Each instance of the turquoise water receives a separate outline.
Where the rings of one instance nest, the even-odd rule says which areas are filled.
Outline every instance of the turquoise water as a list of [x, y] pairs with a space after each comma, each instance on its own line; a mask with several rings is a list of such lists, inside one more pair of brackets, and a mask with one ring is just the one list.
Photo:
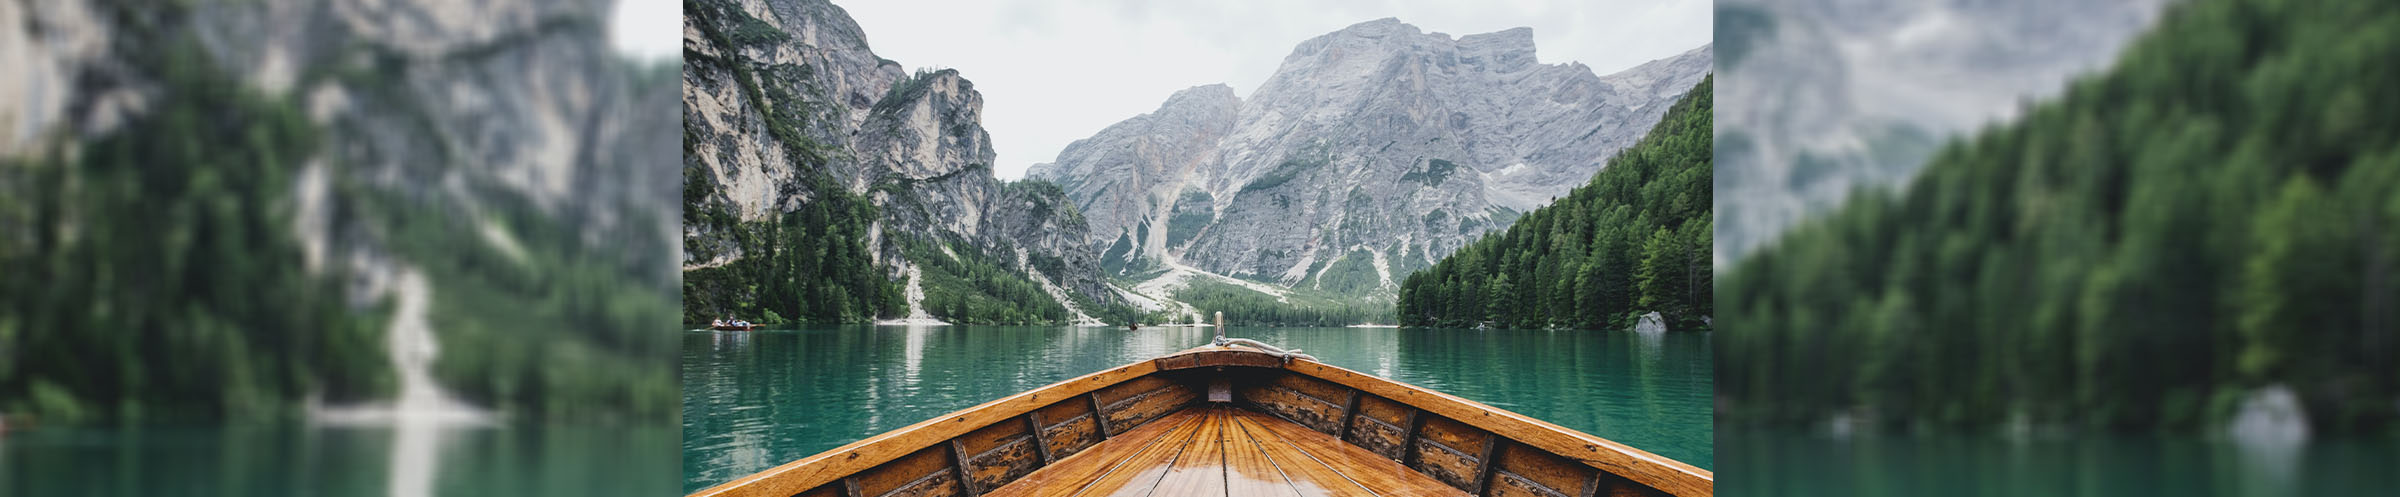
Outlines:
[[[1080, 375], [1205, 344], [1214, 332], [1204, 328], [1148, 328], [1138, 331], [1109, 328], [1011, 327], [888, 327], [850, 326], [740, 333], [692, 332], [684, 335], [683, 483], [689, 492], [949, 412]], [[1641, 336], [1627, 332], [1234, 327], [1227, 334], [1302, 349], [1328, 363], [1472, 399], [1630, 445], [1705, 468], [1712, 466], [1712, 352], [1708, 333]]]
[[2246, 447], [2224, 441], [2185, 436], [2141, 435], [2036, 436], [2018, 441], [2001, 437], [1929, 433], [1840, 437], [1789, 430], [1726, 428], [1718, 433], [1723, 455], [1718, 474], [1719, 496], [1852, 497], [1909, 496], [2136, 496], [2149, 495], [2276, 496], [2391, 496], [2400, 483], [2400, 439], [2320, 440], [2283, 447]]
[[73, 428], [45, 427], [0, 435], [0, 496], [480, 496], [495, 495], [651, 497], [676, 494], [675, 432], [668, 426], [511, 426], [447, 429], [410, 434], [419, 438], [404, 441], [392, 428], [345, 428], [270, 425], [229, 427], [224, 426]]

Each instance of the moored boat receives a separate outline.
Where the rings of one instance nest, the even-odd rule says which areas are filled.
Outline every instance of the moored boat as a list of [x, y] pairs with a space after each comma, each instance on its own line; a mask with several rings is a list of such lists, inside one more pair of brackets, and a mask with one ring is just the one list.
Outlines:
[[935, 495], [1222, 495], [1518, 495], [1564, 497], [1631, 495], [1705, 496], [1714, 493], [1712, 472], [1617, 443], [1461, 398], [1317, 362], [1308, 356], [1251, 341], [1219, 339], [1216, 343], [1059, 382], [904, 427], [696, 492], [693, 497], [743, 496], [876, 497]]

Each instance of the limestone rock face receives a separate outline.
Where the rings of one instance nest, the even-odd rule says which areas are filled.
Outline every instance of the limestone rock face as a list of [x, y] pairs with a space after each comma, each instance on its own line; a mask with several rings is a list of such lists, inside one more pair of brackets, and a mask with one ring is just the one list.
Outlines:
[[1123, 275], [1174, 260], [1206, 271], [1300, 286], [1340, 258], [1373, 253], [1380, 269], [1403, 276], [1588, 180], [1615, 152], [1637, 141], [1677, 98], [1710, 72], [1711, 50], [1706, 46], [1604, 77], [1579, 64], [1538, 64], [1529, 28], [1453, 38], [1382, 18], [1302, 42], [1259, 89], [1244, 100], [1220, 84], [1179, 91], [1156, 111], [1126, 120], [1065, 148], [1055, 162], [1034, 167], [1028, 177], [1058, 182], [1091, 222], [1090, 244], [1103, 250], [1103, 264]]
[[[980, 119], [984, 101], [972, 82], [953, 70], [908, 72], [898, 63], [875, 56], [857, 24], [840, 8], [822, 0], [770, 0], [741, 2], [701, 2], [702, 7], [727, 9], [710, 27], [706, 16], [685, 16], [685, 209], [724, 213], [726, 218], [684, 223], [685, 268], [707, 266], [743, 257], [728, 222], [763, 221], [802, 207], [837, 188], [869, 199], [880, 210], [881, 229], [927, 241], [952, 240], [973, 244], [989, 254], [1007, 255], [1024, 248], [1056, 284], [1103, 303], [1121, 301], [1098, 276], [1096, 252], [1086, 244], [1084, 218], [1055, 192], [1032, 185], [1006, 185], [991, 174], [995, 151]], [[875, 240], [878, 261], [895, 277], [906, 272], [900, 244]]]
[[[490, 219], [493, 208], [526, 208], [589, 243], [637, 261], [671, 253], [675, 223], [671, 169], [677, 101], [674, 81], [612, 53], [604, 27], [611, 0], [504, 2], [453, 0], [254, 0], [235, 2], [196, 2], [180, 7], [161, 2], [0, 2], [0, 67], [17, 69], [0, 74], [0, 158], [53, 153], [66, 143], [106, 136], [124, 122], [147, 112], [166, 94], [157, 58], [169, 48], [196, 44], [206, 66], [231, 73], [242, 85], [269, 96], [294, 99], [328, 137], [297, 178], [295, 219], [312, 268], [341, 262], [374, 274], [398, 263], [383, 245], [383, 227], [349, 214], [370, 198], [404, 198], [410, 206], [452, 214], [462, 222]], [[492, 224], [482, 228], [497, 250], [512, 251], [513, 228]], [[662, 262], [642, 272], [667, 286], [674, 273]]]

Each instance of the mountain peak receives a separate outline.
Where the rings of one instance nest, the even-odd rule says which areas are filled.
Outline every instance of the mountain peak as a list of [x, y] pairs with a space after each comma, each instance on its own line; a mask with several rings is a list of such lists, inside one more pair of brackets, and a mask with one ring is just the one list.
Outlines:
[[1394, 17], [1387, 17], [1378, 19], [1356, 23], [1328, 35], [1339, 35], [1348, 34], [1352, 35], [1381, 36], [1392, 34], [1417, 34], [1422, 32], [1414, 26], [1405, 23]]
[[1235, 105], [1239, 105], [1239, 99], [1229, 85], [1222, 83], [1195, 86], [1173, 93], [1161, 107], [1162, 109], [1178, 107], [1190, 104], [1202, 104], [1211, 103]]
[[1532, 29], [1527, 27], [1518, 27], [1495, 32], [1463, 36], [1456, 42], [1461, 55], [1482, 60], [1487, 68], [1497, 71], [1508, 72], [1537, 64]]

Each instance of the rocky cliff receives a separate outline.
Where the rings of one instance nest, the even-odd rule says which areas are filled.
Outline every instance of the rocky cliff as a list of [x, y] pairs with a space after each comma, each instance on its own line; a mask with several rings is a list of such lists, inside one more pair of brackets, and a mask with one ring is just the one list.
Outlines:
[[[1528, 28], [1454, 38], [1384, 18], [1359, 24], [1301, 43], [1262, 86], [1245, 100], [1220, 84], [1183, 90], [1153, 112], [1119, 123], [1065, 148], [1055, 162], [1036, 166], [1028, 176], [1057, 182], [1090, 219], [1092, 243], [1117, 275], [1166, 264], [1293, 286], [1327, 289], [1319, 277], [1346, 258], [1363, 258], [1380, 274], [1406, 274], [1586, 181], [1613, 154], [1637, 141], [1680, 95], [1698, 83], [1710, 69], [1712, 51], [1706, 46], [1604, 77], [1577, 63], [1539, 64]], [[1378, 277], [1374, 284], [1342, 291], [1388, 294], [1394, 284]]]
[[[759, 225], [817, 204], [859, 197], [872, 207], [865, 249], [885, 279], [903, 278], [925, 255], [912, 246], [964, 247], [1001, 261], [1021, 279], [1040, 280], [1043, 276], [1087, 300], [1118, 302], [1096, 270], [1097, 256], [1085, 243], [1085, 223], [1076, 210], [1040, 187], [1012, 187], [992, 177], [993, 148], [981, 123], [982, 95], [954, 70], [907, 70], [870, 52], [863, 32], [840, 8], [819, 0], [777, 0], [761, 2], [695, 2], [699, 11], [687, 11], [685, 29], [685, 268], [687, 275], [760, 256], [775, 247], [748, 241]], [[717, 297], [719, 290], [703, 289], [709, 300], [739, 301], [744, 296]], [[907, 311], [885, 306], [874, 312], [887, 318]], [[1019, 249], [1030, 255], [1016, 264]]]
[[[672, 360], [673, 339], [640, 331], [668, 327], [674, 234], [671, 128], [678, 108], [670, 65], [630, 61], [611, 50], [603, 23], [612, 1], [466, 2], [447, 0], [55, 1], [0, 0], [0, 185], [13, 189], [52, 171], [88, 187], [9, 199], [78, 212], [33, 221], [73, 226], [94, 222], [124, 229], [115, 244], [60, 243], [38, 247], [60, 272], [136, 266], [150, 260], [184, 261], [264, 274], [295, 267], [336, 283], [337, 292], [243, 287], [268, 281], [222, 281], [207, 289], [262, 301], [282, 290], [349, 304], [361, 323], [387, 311], [393, 323], [430, 321], [440, 358], [434, 378], [476, 404], [508, 411], [574, 405], [587, 416], [623, 412], [672, 416], [652, 405], [674, 378], [644, 374]], [[316, 366], [315, 393], [374, 395], [380, 373], [343, 373], [380, 365], [382, 340], [337, 335], [338, 329], [276, 329], [270, 316], [307, 306], [308, 301], [273, 301], [265, 311], [231, 311], [175, 300], [194, 296], [135, 294], [105, 284], [70, 305], [181, 306], [170, 312], [231, 315], [239, 336], [255, 341], [248, 355], [226, 354], [258, 367], [285, 359]], [[240, 233], [246, 250], [203, 252], [192, 241]], [[99, 217], [121, 192], [143, 192], [131, 215]], [[108, 173], [107, 157], [157, 158], [126, 174]], [[212, 218], [179, 211], [174, 201], [207, 199]], [[0, 238], [21, 239], [14, 231], [44, 227], [0, 221]], [[531, 365], [590, 373], [578, 379], [542, 374]], [[111, 334], [87, 340], [145, 340], [136, 334]], [[294, 343], [354, 349], [293, 351]], [[76, 384], [77, 394], [105, 392], [105, 386]], [[0, 242], [0, 259], [22, 254]], [[529, 321], [579, 326], [515, 327]], [[413, 280], [427, 291], [402, 291]]]

